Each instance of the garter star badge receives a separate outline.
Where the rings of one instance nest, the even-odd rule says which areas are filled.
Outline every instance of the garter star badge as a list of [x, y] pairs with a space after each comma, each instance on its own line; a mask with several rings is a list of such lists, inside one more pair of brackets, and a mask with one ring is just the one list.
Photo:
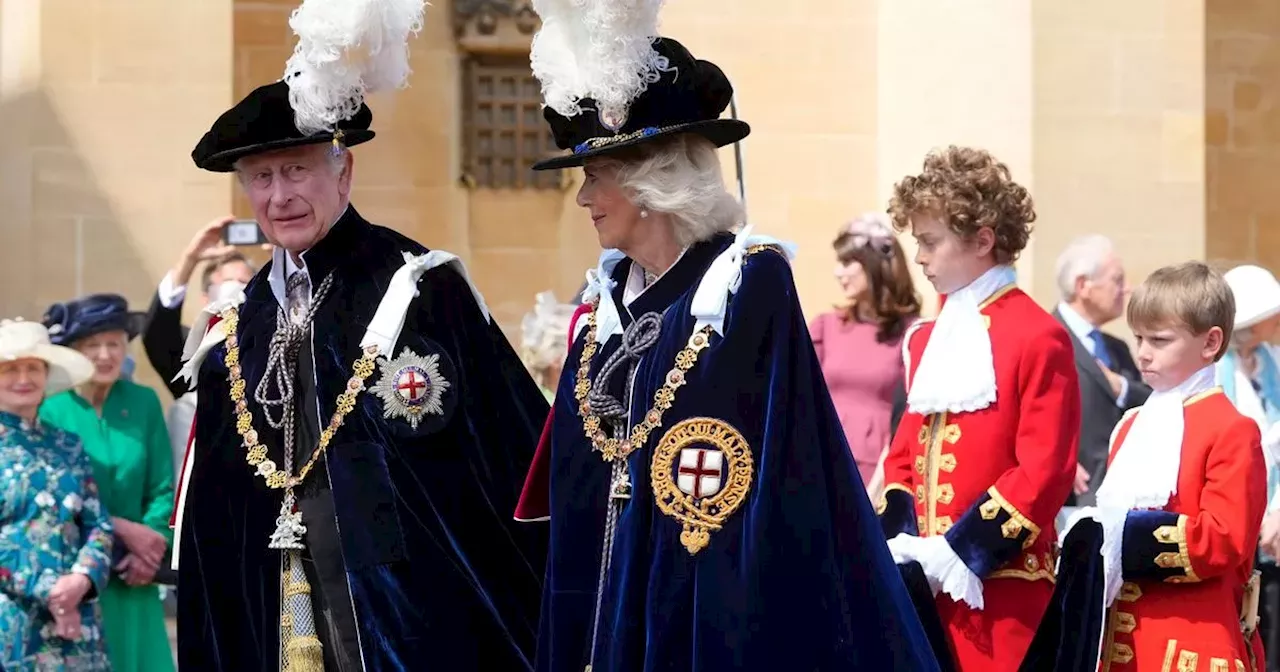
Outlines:
[[444, 394], [452, 385], [440, 371], [440, 354], [421, 356], [406, 348], [395, 358], [389, 360], [385, 358], [379, 360], [380, 376], [379, 381], [368, 388], [383, 401], [384, 418], [398, 417], [407, 421], [415, 430], [425, 415], [444, 415]]

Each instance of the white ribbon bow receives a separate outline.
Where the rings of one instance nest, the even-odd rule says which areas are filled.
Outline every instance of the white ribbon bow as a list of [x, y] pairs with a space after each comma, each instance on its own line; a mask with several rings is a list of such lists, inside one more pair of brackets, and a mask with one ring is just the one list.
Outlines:
[[712, 263], [702, 277], [691, 304], [690, 313], [695, 318], [694, 333], [709, 325], [720, 336], [724, 337], [724, 324], [729, 296], [738, 290], [741, 280], [743, 262], [747, 248], [757, 245], [777, 245], [783, 249], [789, 261], [794, 260], [796, 249], [794, 244], [763, 235], [751, 235], [752, 225], [747, 225], [736, 235], [735, 239]]
[[194, 389], [197, 383], [200, 366], [210, 350], [226, 339], [225, 322], [220, 322], [211, 329], [207, 326], [211, 320], [229, 308], [241, 306], [246, 298], [243, 290], [237, 290], [226, 298], [212, 302], [203, 309], [190, 329], [183, 351], [183, 366], [173, 380], [185, 379], [189, 381], [188, 390]]
[[[620, 316], [612, 295], [616, 283], [611, 276], [618, 263], [625, 258], [625, 253], [615, 249], [605, 249], [601, 254], [596, 268], [588, 270], [586, 274], [587, 286], [583, 293], [583, 303], [599, 300], [594, 312], [597, 344], [605, 344], [613, 335], [620, 335], [622, 331]], [[574, 339], [579, 331], [585, 325], [585, 321], [579, 320], [575, 329]]]
[[410, 303], [419, 295], [417, 283], [427, 271], [442, 265], [452, 265], [468, 285], [485, 320], [491, 321], [490, 312], [481, 294], [472, 282], [466, 269], [458, 256], [442, 250], [433, 250], [423, 255], [414, 255], [408, 252], [402, 253], [406, 263], [393, 275], [360, 343], [362, 349], [372, 345], [377, 346], [380, 353], [387, 355], [391, 353], [401, 333]]

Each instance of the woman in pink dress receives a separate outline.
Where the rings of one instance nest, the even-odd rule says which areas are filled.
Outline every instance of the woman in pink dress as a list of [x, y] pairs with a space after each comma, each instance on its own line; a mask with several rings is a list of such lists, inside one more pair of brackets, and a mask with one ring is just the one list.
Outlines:
[[904, 373], [901, 343], [904, 332], [919, 315], [921, 301], [912, 284], [904, 254], [883, 214], [868, 212], [841, 228], [833, 244], [837, 259], [835, 275], [845, 294], [845, 304], [814, 319], [809, 330], [850, 449], [870, 495], [877, 467], [893, 433], [895, 397], [903, 398]]

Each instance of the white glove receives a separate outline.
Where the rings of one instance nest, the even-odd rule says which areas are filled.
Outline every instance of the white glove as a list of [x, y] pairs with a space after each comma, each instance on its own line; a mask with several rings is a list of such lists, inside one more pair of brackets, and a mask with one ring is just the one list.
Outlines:
[[982, 581], [968, 568], [951, 547], [943, 535], [922, 538], [914, 550], [916, 558], [920, 563], [935, 595], [941, 590], [957, 602], [966, 602], [972, 609], [981, 610], [984, 606]]
[[895, 564], [905, 564], [915, 560], [915, 554], [916, 542], [920, 541], [919, 537], [906, 533], [902, 533], [887, 541], [887, 543]]

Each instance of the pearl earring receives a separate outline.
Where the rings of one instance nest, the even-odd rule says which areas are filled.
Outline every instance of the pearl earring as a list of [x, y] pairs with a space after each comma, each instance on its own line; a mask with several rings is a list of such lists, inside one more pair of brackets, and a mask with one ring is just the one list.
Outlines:
[[642, 218], [647, 218], [649, 215], [649, 211], [646, 209], [641, 209], [638, 215]]

